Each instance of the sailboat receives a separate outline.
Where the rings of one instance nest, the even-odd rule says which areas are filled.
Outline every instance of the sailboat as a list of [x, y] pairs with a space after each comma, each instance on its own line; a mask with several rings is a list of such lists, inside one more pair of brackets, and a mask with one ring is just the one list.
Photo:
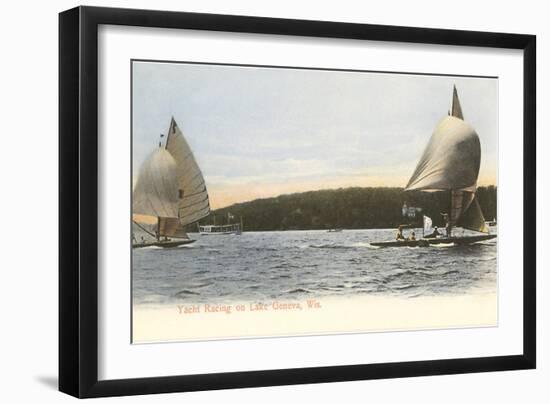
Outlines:
[[[369, 243], [375, 246], [424, 246], [448, 243], [459, 244], [470, 244], [495, 238], [497, 234], [490, 234], [478, 201], [476, 197], [477, 183], [481, 158], [481, 150], [479, 136], [470, 124], [465, 122], [456, 87], [453, 87], [452, 105], [448, 115], [439, 122], [435, 129], [423, 154], [406, 186], [405, 191], [439, 192], [447, 192], [449, 196], [449, 210], [444, 214], [447, 222], [446, 234], [440, 237], [424, 237], [418, 240], [400, 240]], [[452, 229], [456, 227], [471, 230], [480, 234], [465, 236], [453, 236]]]
[[152, 246], [165, 247], [175, 247], [194, 242], [185, 231], [185, 225], [197, 222], [210, 214], [210, 207], [207, 189], [202, 173], [189, 146], [176, 122], [172, 116], [165, 142], [160, 141], [158, 146], [147, 158], [141, 166], [133, 193], [132, 214], [133, 225], [140, 229], [145, 236], [137, 237], [134, 231], [132, 244], [134, 248]]

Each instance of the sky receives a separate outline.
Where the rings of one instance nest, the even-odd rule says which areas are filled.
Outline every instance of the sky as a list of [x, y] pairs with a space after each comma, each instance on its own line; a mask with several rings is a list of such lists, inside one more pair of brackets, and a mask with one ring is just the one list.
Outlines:
[[437, 123], [446, 116], [451, 103], [453, 83], [457, 88], [465, 120], [474, 127], [480, 138], [482, 154], [478, 185], [496, 185], [498, 133], [498, 79], [386, 73], [330, 71], [303, 69], [230, 66], [177, 63], [139, 62], [133, 61], [133, 177], [135, 182], [141, 164], [158, 145], [160, 134], [167, 132], [171, 117], [175, 119], [187, 140], [203, 173], [213, 209], [255, 199], [311, 190], [357, 186], [405, 186], [415, 167]]

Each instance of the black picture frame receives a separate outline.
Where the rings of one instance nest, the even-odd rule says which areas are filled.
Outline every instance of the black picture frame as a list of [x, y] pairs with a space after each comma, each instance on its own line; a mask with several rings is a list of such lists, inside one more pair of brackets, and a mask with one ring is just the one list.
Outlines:
[[[536, 154], [536, 37], [532, 35], [480, 32], [254, 17], [142, 10], [87, 7], [78, 7], [59, 14], [59, 304], [59, 390], [77, 397], [97, 397], [313, 383], [526, 369], [533, 369], [536, 365]], [[98, 381], [98, 79], [98, 28], [100, 24], [265, 34], [448, 45], [519, 49], [523, 51], [524, 70], [523, 83], [523, 182], [524, 225], [523, 244], [523, 354], [506, 356], [288, 369]]]

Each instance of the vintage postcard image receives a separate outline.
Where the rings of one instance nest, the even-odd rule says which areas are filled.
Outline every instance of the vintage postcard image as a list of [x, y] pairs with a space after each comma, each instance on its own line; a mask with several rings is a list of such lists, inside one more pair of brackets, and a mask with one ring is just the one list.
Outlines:
[[132, 280], [132, 343], [289, 336], [497, 326], [497, 212], [498, 78], [419, 74], [133, 60], [132, 65], [132, 201], [131, 210]]

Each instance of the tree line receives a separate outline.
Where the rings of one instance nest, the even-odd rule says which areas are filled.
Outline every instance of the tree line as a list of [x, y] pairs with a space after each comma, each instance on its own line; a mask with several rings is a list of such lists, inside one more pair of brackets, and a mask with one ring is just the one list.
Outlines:
[[[444, 227], [444, 222], [441, 213], [449, 211], [449, 192], [404, 192], [404, 188], [376, 187], [353, 187], [337, 189], [313, 191], [283, 195], [271, 198], [257, 199], [249, 202], [239, 203], [214, 211], [206, 218], [201, 220], [201, 224], [218, 224], [237, 223], [242, 216], [245, 231], [304, 230], [313, 230], [337, 228], [348, 229], [381, 228], [395, 228], [401, 224], [421, 225], [423, 214], [431, 217], [435, 226]], [[497, 190], [495, 186], [479, 187], [476, 194], [486, 220], [497, 219]], [[404, 202], [410, 207], [420, 208], [415, 218], [404, 217], [402, 210]]]

